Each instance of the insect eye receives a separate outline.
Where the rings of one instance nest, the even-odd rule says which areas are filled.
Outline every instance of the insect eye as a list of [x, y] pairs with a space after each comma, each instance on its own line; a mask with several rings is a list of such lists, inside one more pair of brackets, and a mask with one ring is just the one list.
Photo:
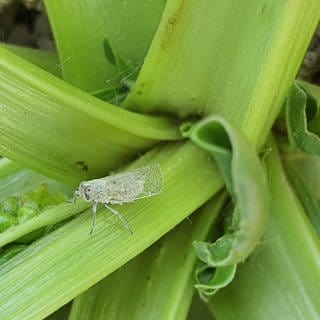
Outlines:
[[91, 187], [90, 189], [90, 187], [86, 187], [84, 190], [84, 195], [86, 199], [86, 200], [90, 200]]

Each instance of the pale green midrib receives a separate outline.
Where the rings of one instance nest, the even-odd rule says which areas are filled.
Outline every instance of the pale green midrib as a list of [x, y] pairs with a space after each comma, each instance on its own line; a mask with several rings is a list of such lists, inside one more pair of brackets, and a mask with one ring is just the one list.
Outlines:
[[[17, 83], [21, 84], [22, 89], [27, 82], [29, 86], [35, 88], [35, 92], [43, 90], [44, 94], [49, 95], [50, 94], [76, 109], [92, 117], [104, 122], [109, 126], [115, 127], [129, 133], [134, 135], [156, 140], [176, 140], [181, 138], [176, 124], [172, 119], [156, 116], [149, 116], [128, 111], [102, 101], [62, 81], [25, 60], [19, 58], [4, 49], [0, 48], [0, 52], [3, 56], [0, 59], [0, 76], [5, 82], [9, 77], [15, 79]], [[78, 97], [79, 103], [74, 102]], [[7, 91], [11, 92], [11, 86]], [[2, 87], [2, 91], [7, 88]], [[14, 87], [18, 88], [15, 83]]]

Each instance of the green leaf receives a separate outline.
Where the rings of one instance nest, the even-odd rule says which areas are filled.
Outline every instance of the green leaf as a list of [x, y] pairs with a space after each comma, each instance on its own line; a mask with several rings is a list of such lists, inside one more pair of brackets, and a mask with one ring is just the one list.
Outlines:
[[22, 223], [36, 216], [37, 214], [37, 210], [38, 209], [27, 206], [25, 207], [23, 207], [18, 210], [18, 214], [19, 223]]
[[136, 83], [124, 104], [128, 108], [145, 113], [149, 112], [170, 113], [181, 118], [191, 116], [218, 114], [241, 128], [254, 147], [260, 148], [264, 145], [270, 130], [283, 105], [286, 96], [294, 80], [319, 19], [320, 2], [316, 0], [298, 1], [259, 0], [239, 2], [239, 0], [216, 1], [198, 0], [200, 1], [168, 0], [167, 4], [157, 31]]
[[17, 212], [19, 208], [19, 198], [14, 196], [10, 196], [3, 200], [0, 205], [0, 211], [13, 215], [17, 215]]
[[110, 42], [106, 37], [103, 42], [104, 47], [104, 51], [107, 59], [109, 63], [113, 65], [119, 72], [126, 70], [129, 68], [130, 70], [130, 68], [121, 58], [115, 50], [113, 46], [112, 46]]
[[205, 242], [195, 242], [194, 245], [198, 255], [201, 260], [210, 266], [228, 266], [236, 264], [245, 260], [255, 247], [263, 234], [266, 226], [268, 213], [268, 194], [264, 171], [258, 156], [250, 146], [241, 132], [236, 129], [221, 117], [213, 116], [204, 120], [195, 126], [191, 134], [191, 140], [208, 152], [214, 157], [219, 168], [224, 178], [228, 190], [235, 204], [235, 209], [233, 219], [231, 223], [231, 233], [228, 232], [212, 244]]
[[[25, 219], [21, 219], [21, 223], [18, 224], [18, 220], [12, 227], [12, 224], [5, 230], [0, 234], [0, 248], [12, 242], [30, 242], [36, 238], [38, 238], [44, 234], [44, 229], [41, 228], [56, 224], [71, 217], [79, 214], [87, 210], [90, 206], [89, 204], [82, 201], [79, 201], [76, 205], [64, 204], [58, 205], [52, 208], [45, 210], [39, 215], [30, 215]], [[37, 233], [38, 229], [42, 232]], [[24, 211], [31, 208], [23, 209]], [[30, 233], [33, 236], [29, 237]]]
[[261, 320], [280, 319], [300, 320], [305, 319], [318, 320], [320, 312], [320, 292], [316, 287], [320, 280], [320, 240], [305, 214], [285, 175], [280, 160], [276, 145], [270, 143], [271, 151], [265, 158], [265, 162], [268, 178], [270, 193], [270, 216], [267, 229], [260, 245], [244, 263], [238, 265], [236, 277], [231, 284], [216, 294], [210, 301], [208, 305], [215, 317], [220, 320], [241, 319], [257, 319]]
[[105, 176], [109, 172], [162, 140], [173, 140], [181, 138], [175, 121], [162, 117], [140, 115], [121, 109], [95, 98], [55, 77], [0, 47], [0, 72], [3, 76], [0, 80], [1, 91], [0, 100], [0, 153], [9, 158], [49, 177], [74, 185], [80, 181], [95, 177]]
[[11, 227], [18, 224], [18, 219], [10, 214], [8, 213], [0, 212], [0, 232], [2, 232]]
[[206, 239], [226, 200], [226, 193], [222, 193], [210, 200], [205, 206], [159, 240], [148, 249], [74, 300], [69, 320], [100, 319], [127, 319], [136, 320], [153, 318], [167, 320], [184, 319], [188, 311], [194, 290], [193, 272], [197, 257], [192, 249], [192, 241], [196, 239]]
[[[56, 222], [58, 217], [61, 219], [61, 214], [59, 211], [56, 215], [49, 217], [52, 221], [51, 225], [48, 223], [48, 217], [39, 219], [39, 215], [47, 208], [66, 202], [67, 197], [64, 193], [51, 190], [48, 184], [42, 184], [35, 189], [27, 192], [23, 195], [19, 197], [8, 197], [1, 202], [0, 209], [2, 220], [0, 223], [1, 234], [0, 235], [0, 248], [13, 241], [20, 243], [29, 243], [39, 238], [44, 234], [51, 231], [50, 228]], [[49, 225], [49, 228], [40, 228]], [[31, 220], [30, 224], [25, 222]]]
[[23, 170], [23, 168], [22, 166], [18, 164], [13, 162], [6, 158], [1, 158], [0, 161], [0, 177], [3, 182], [3, 180], [4, 178], [11, 175], [12, 174], [17, 172]]
[[40, 175], [33, 171], [28, 169], [24, 169], [19, 165], [3, 157], [0, 161], [0, 175], [1, 179], [0, 188], [0, 200], [5, 199], [10, 196], [20, 196], [26, 192], [36, 188], [38, 186], [43, 183], [49, 184], [52, 189], [56, 191], [60, 191], [70, 196], [74, 193], [74, 189], [67, 186], [56, 181]]
[[320, 138], [313, 132], [309, 131], [308, 126], [308, 121], [312, 121], [319, 113], [317, 104], [315, 99], [311, 96], [306, 93], [299, 85], [300, 84], [295, 83], [292, 87], [286, 102], [285, 110], [286, 112], [286, 121], [289, 141], [293, 147], [298, 148], [303, 151], [309, 154], [320, 154]]
[[[92, 212], [91, 208], [60, 228], [33, 243], [24, 251], [3, 265], [0, 271], [0, 286], [1, 316], [5, 318], [17, 319], [34, 318], [42, 318], [54, 311], [114, 271], [144, 250], [202, 205], [222, 188], [223, 183], [210, 157], [190, 142], [169, 144], [154, 149], [143, 156], [133, 164], [136, 168], [151, 163], [159, 163], [163, 173], [164, 187], [162, 194], [155, 197], [140, 200], [135, 203], [124, 205], [119, 209], [126, 218], [133, 230], [132, 236], [107, 209], [99, 210], [95, 230], [91, 236], [90, 231], [92, 221]], [[75, 205], [71, 204], [61, 204], [60, 210], [69, 211], [84, 210], [88, 203], [79, 202]]]
[[188, 320], [200, 320], [198, 319], [205, 320], [214, 320], [213, 316], [212, 315], [204, 302], [199, 298], [197, 294], [195, 294], [193, 298], [192, 304], [191, 304], [187, 319]]
[[19, 46], [8, 44], [0, 43], [0, 47], [8, 50], [16, 54], [22, 58], [43, 69], [49, 72], [58, 77], [61, 77], [61, 69], [59, 59], [55, 52], [46, 51], [42, 51], [42, 50]]
[[310, 155], [304, 153], [298, 150], [289, 149], [286, 144], [282, 143], [280, 144], [281, 150], [281, 159], [284, 165], [284, 168], [292, 186], [313, 226], [320, 236], [320, 196], [318, 190], [319, 190], [320, 172], [320, 164], [318, 156]]
[[23, 251], [27, 248], [27, 245], [23, 245], [19, 244], [20, 245], [15, 244], [4, 249], [0, 249], [0, 266], [11, 259], [19, 253]]
[[234, 278], [236, 271], [236, 265], [225, 266], [221, 267], [211, 267], [206, 264], [202, 263], [201, 266], [197, 267], [196, 274], [196, 279], [197, 283], [195, 286], [199, 293], [201, 298], [205, 301], [209, 301], [209, 298], [217, 293], [221, 289], [229, 285]]
[[75, 2], [67, 2], [63, 0], [45, 0], [45, 5], [53, 31], [58, 50], [64, 79], [77, 87], [89, 92], [98, 90], [107, 87], [110, 80], [119, 84], [121, 80], [110, 55], [108, 60], [105, 55], [105, 38], [112, 44], [113, 51], [117, 56], [121, 56], [123, 61], [134, 69], [142, 63], [158, 25], [166, 0], [107, 1], [101, 0], [94, 0], [89, 3], [85, 0], [79, 0]]

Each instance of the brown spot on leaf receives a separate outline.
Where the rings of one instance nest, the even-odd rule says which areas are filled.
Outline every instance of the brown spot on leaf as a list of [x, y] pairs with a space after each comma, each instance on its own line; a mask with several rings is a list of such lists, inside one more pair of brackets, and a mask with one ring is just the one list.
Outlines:
[[80, 167], [81, 169], [82, 170], [86, 172], [88, 172], [89, 169], [87, 163], [86, 165], [85, 161], [81, 160], [82, 161], [76, 161], [76, 165]]
[[173, 40], [174, 39], [172, 39], [175, 33], [175, 29], [176, 29], [180, 19], [186, 14], [186, 10], [187, 6], [184, 1], [181, 1], [181, 5], [180, 6], [171, 17], [169, 17], [167, 21], [165, 26], [163, 38], [161, 43], [161, 47], [162, 49], [166, 49]]

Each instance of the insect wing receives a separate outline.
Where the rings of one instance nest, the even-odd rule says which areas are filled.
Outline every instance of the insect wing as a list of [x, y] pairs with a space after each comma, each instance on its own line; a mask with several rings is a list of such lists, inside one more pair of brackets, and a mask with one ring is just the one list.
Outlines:
[[148, 197], [159, 194], [162, 190], [163, 184], [163, 176], [159, 164], [139, 168], [131, 171], [124, 172], [103, 178], [105, 185], [104, 189], [108, 194], [109, 199], [110, 203], [122, 203], [131, 202], [135, 200]]
[[[163, 175], [159, 164], [155, 164], [157, 165], [152, 165], [140, 168], [141, 172], [140, 173], [144, 182], [144, 186], [143, 190], [139, 193], [137, 199], [149, 197], [151, 196], [160, 194], [163, 188]], [[137, 171], [139, 170], [138, 168]]]

